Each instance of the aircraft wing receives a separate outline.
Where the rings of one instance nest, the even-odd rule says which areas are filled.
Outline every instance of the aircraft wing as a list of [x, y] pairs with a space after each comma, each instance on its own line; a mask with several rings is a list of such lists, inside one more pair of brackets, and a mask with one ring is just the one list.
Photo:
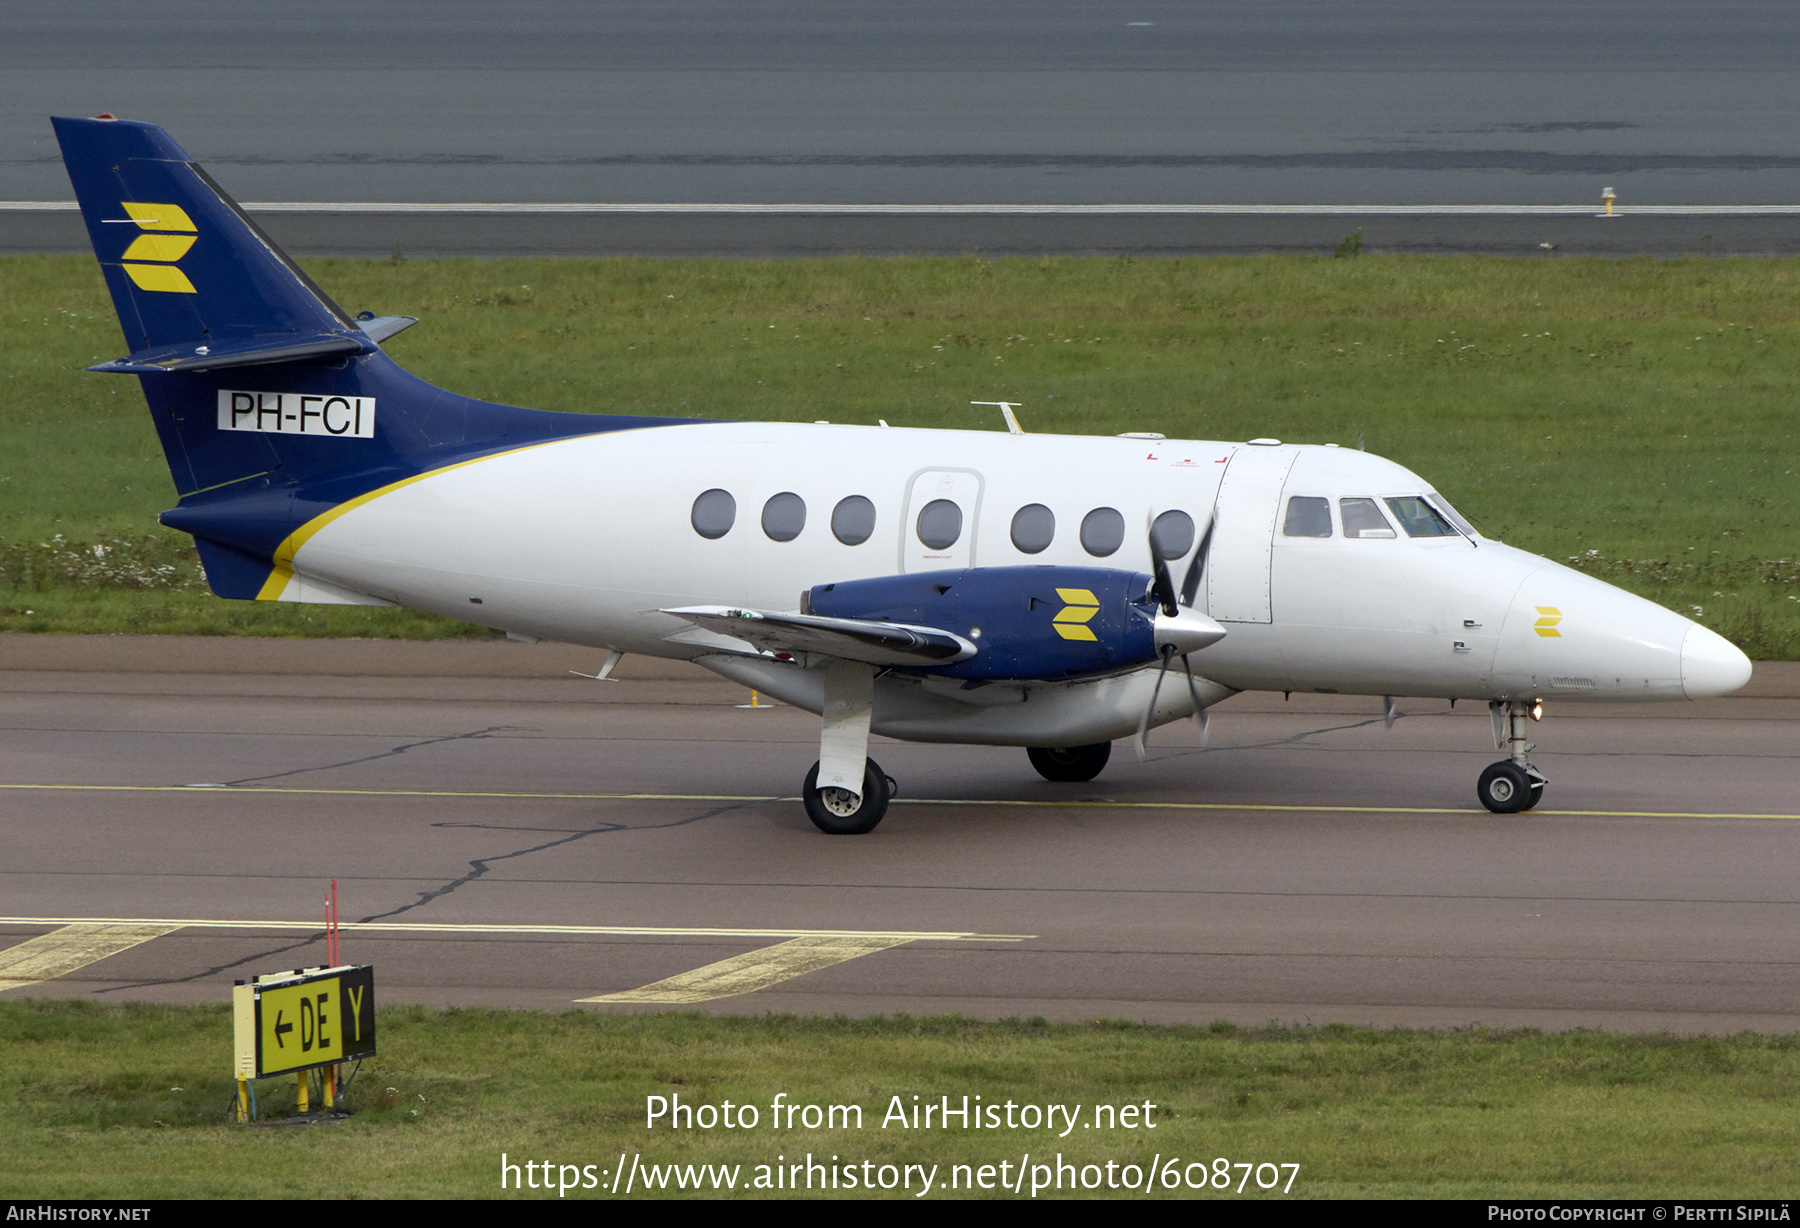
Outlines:
[[870, 620], [781, 613], [722, 606], [698, 606], [660, 610], [704, 629], [747, 642], [760, 651], [775, 654], [806, 652], [876, 665], [920, 667], [954, 664], [976, 655], [976, 644], [958, 635], [935, 628]]

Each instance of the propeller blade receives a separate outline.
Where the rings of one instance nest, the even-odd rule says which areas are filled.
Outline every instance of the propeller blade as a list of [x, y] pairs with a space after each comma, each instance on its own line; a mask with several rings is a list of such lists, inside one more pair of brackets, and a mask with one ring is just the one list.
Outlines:
[[1393, 696], [1383, 696], [1383, 716], [1385, 724], [1388, 729], [1392, 728], [1398, 715], [1395, 702]]
[[1216, 522], [1216, 516], [1209, 521], [1198, 548], [1184, 578], [1180, 592], [1180, 605], [1192, 607], [1196, 599], [1200, 582], [1203, 575]]
[[1170, 617], [1175, 616], [1179, 611], [1176, 594], [1170, 572], [1153, 532], [1150, 537], [1150, 551], [1153, 568], [1154, 580], [1152, 591], [1163, 614]]
[[1151, 698], [1141, 718], [1134, 742], [1137, 757], [1142, 762], [1146, 757], [1147, 749], [1146, 738], [1150, 719], [1155, 709], [1163, 679], [1175, 650], [1169, 646], [1164, 651]]
[[1207, 744], [1209, 732], [1210, 718], [1208, 711], [1201, 703], [1187, 654], [1182, 654], [1183, 665], [1190, 696], [1194, 706], [1194, 718], [1199, 729], [1202, 747]]

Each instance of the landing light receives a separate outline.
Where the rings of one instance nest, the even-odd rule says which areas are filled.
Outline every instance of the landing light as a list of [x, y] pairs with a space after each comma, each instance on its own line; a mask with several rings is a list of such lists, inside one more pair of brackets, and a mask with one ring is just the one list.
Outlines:
[[1541, 700], [1534, 700], [1529, 711], [1529, 715], [1533, 721], [1541, 721], [1543, 714], [1543, 705]]

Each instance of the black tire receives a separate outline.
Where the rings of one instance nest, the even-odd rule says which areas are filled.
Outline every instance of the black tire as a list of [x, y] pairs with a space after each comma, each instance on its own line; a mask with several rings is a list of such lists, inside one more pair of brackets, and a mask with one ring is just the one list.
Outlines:
[[1110, 759], [1111, 743], [1105, 742], [1086, 746], [1062, 748], [1033, 747], [1027, 748], [1028, 757], [1035, 770], [1045, 779], [1056, 782], [1087, 782], [1098, 776]]
[[[815, 826], [827, 834], [842, 835], [864, 834], [875, 828], [884, 816], [892, 790], [891, 781], [873, 760], [866, 760], [862, 793], [856, 809], [847, 812], [839, 799], [825, 797], [826, 791], [816, 787], [820, 766], [816, 761], [804, 780], [802, 795], [806, 813]], [[833, 789], [831, 793], [840, 794], [844, 791]]]
[[1494, 813], [1508, 814], [1524, 812], [1535, 806], [1541, 798], [1542, 782], [1536, 780], [1524, 769], [1510, 761], [1501, 761], [1490, 765], [1479, 777], [1477, 789], [1478, 797], [1484, 807]]

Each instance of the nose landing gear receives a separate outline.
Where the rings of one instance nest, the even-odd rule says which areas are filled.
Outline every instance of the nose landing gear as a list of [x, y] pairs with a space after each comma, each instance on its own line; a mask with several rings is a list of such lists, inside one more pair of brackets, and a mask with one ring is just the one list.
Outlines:
[[1547, 779], [1525, 758], [1535, 745], [1526, 739], [1526, 721], [1541, 719], [1542, 702], [1504, 701], [1489, 702], [1497, 749], [1509, 751], [1509, 758], [1495, 763], [1486, 768], [1478, 779], [1477, 794], [1482, 805], [1491, 812], [1508, 814], [1528, 811], [1540, 802]]

